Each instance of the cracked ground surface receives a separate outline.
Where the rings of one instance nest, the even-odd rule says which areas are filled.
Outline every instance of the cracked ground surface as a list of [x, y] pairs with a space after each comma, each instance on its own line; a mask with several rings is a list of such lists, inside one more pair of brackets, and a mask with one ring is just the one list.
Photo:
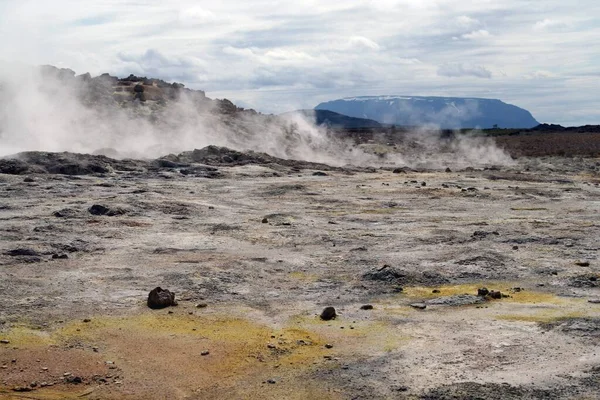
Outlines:
[[[218, 179], [182, 175], [175, 169], [151, 175], [124, 171], [74, 177], [48, 174], [22, 176], [0, 175], [0, 276], [0, 398], [181, 399], [241, 398], [354, 399], [476, 399], [598, 398], [600, 383], [600, 267], [598, 262], [600, 191], [595, 159], [522, 159], [513, 167], [442, 172], [345, 171], [340, 168], [315, 177], [314, 170], [255, 165], [218, 168]], [[179, 306], [150, 311], [145, 303], [148, 292], [156, 286], [175, 291]], [[501, 291], [506, 296], [496, 300], [476, 296], [480, 287]], [[317, 316], [326, 305], [337, 308], [337, 319], [323, 322]], [[113, 212], [94, 216], [89, 210], [96, 203]], [[410, 306], [416, 303], [427, 305], [424, 310]]]

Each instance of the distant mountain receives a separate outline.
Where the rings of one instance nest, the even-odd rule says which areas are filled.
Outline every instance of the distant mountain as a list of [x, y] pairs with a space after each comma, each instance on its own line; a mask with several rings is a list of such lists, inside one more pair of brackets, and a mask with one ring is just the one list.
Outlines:
[[328, 110], [299, 110], [282, 114], [280, 115], [283, 117], [297, 115], [299, 114], [303, 116], [315, 120], [316, 125], [325, 125], [334, 128], [344, 129], [367, 128], [378, 128], [382, 126], [379, 122], [369, 119], [352, 117]]
[[405, 126], [415, 126], [427, 124], [435, 124], [444, 129], [467, 128], [492, 128], [496, 126], [502, 128], [532, 128], [539, 124], [527, 110], [493, 99], [444, 97], [396, 96], [364, 96], [341, 99], [322, 103], [315, 107], [316, 110], [327, 110], [353, 117], [371, 119], [383, 124], [389, 124]]

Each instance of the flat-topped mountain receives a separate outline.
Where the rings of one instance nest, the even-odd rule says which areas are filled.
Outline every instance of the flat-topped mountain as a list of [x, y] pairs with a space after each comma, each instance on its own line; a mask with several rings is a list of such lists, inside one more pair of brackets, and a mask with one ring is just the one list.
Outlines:
[[416, 126], [430, 124], [435, 124], [444, 129], [467, 128], [532, 128], [539, 124], [528, 110], [493, 99], [446, 97], [398, 96], [362, 96], [341, 99], [325, 102], [316, 106], [315, 110], [327, 110], [353, 117], [371, 119], [383, 124], [388, 124], [406, 126]]

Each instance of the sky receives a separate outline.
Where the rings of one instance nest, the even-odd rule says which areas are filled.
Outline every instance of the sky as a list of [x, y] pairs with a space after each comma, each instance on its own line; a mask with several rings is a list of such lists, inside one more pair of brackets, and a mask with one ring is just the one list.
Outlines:
[[600, 2], [593, 0], [489, 0], [466, 1], [446, 0], [269, 1], [106, 0], [0, 0], [0, 68], [19, 63], [34, 65], [49, 64], [95, 75], [106, 72], [116, 76], [138, 75], [180, 82], [190, 88], [205, 90], [210, 98], [228, 98], [238, 105], [266, 113], [278, 113], [303, 108], [312, 108], [321, 102], [345, 97], [367, 95], [420, 95], [494, 98], [528, 109], [538, 121], [566, 125], [600, 124]]

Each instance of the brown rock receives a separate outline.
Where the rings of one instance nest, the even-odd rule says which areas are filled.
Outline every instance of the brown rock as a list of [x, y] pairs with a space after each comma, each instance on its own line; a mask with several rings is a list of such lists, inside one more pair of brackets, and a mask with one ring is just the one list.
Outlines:
[[177, 302], [175, 300], [175, 293], [169, 291], [169, 290], [158, 287], [150, 292], [148, 296], [147, 304], [149, 308], [155, 309], [159, 309], [177, 305]]

